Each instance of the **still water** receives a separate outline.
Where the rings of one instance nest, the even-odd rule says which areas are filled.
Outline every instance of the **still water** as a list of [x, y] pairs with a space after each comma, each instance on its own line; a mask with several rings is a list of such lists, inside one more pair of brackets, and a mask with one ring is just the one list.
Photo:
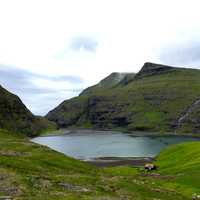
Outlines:
[[31, 140], [34, 142], [45, 145], [57, 151], [78, 159], [88, 160], [93, 158], [104, 157], [151, 157], [155, 156], [164, 148], [168, 145], [173, 144], [184, 142], [193, 141], [200, 141], [200, 139], [192, 137], [180, 136], [165, 136], [155, 137], [145, 136], [137, 137], [130, 134], [111, 132], [112, 131], [106, 132], [91, 131], [87, 132], [77, 131], [75, 133], [71, 132], [65, 135], [59, 136], [53, 136], [37, 137]]

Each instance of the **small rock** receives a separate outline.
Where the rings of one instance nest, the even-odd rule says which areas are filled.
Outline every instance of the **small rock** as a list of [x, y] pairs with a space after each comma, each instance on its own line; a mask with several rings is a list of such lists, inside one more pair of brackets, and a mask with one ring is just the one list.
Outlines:
[[10, 196], [0, 196], [0, 200], [12, 200], [12, 197]]
[[153, 190], [152, 188], [152, 191], [157, 192], [162, 192], [162, 190], [158, 188], [154, 188]]
[[9, 156], [14, 157], [18, 157], [23, 156], [23, 153], [9, 150], [7, 151], [5, 151], [1, 150], [0, 153], [1, 156], [7, 156], [11, 157]]
[[192, 200], [196, 200], [200, 199], [200, 194], [198, 194], [194, 193], [192, 196]]
[[90, 190], [86, 188], [81, 188], [78, 190], [76, 191], [83, 192], [90, 192]]
[[0, 181], [4, 180], [8, 177], [6, 175], [0, 175]]
[[74, 190], [72, 191], [83, 192], [90, 192], [90, 190], [86, 188], [84, 188], [80, 186], [75, 186], [68, 183], [59, 183], [58, 185], [62, 187], [66, 190], [72, 190], [70, 191]]
[[71, 190], [75, 187], [74, 186], [68, 183], [59, 183], [58, 185], [62, 187], [66, 190]]

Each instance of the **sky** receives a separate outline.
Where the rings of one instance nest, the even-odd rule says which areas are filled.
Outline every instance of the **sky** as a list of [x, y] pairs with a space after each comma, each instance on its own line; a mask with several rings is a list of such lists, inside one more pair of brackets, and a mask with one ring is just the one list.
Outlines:
[[199, 10], [200, 4], [199, 0], [96, 0], [0, 0], [0, 84], [5, 88], [18, 95], [29, 109], [36, 115], [44, 115], [64, 100], [77, 96], [83, 89], [97, 83], [108, 75], [113, 72], [138, 72], [145, 62], [153, 62], [176, 66], [181, 66], [199, 68], [200, 64], [200, 14]]

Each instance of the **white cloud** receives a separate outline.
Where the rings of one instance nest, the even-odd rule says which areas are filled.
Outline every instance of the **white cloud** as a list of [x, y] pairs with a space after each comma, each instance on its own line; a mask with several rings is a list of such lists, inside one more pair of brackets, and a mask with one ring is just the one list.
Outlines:
[[[0, 64], [12, 65], [38, 74], [53, 76], [69, 75], [82, 77], [85, 82], [81, 84], [81, 87], [86, 87], [97, 82], [113, 71], [131, 71], [135, 72], [139, 70], [144, 62], [148, 61], [157, 62], [162, 62], [159, 57], [161, 50], [165, 52], [165, 48], [172, 44], [184, 42], [188, 43], [193, 38], [199, 39], [200, 28], [199, 27], [200, 14], [199, 9], [200, 4], [198, 0], [170, 0], [166, 1], [162, 0], [101, 0], [39, 0], [0, 0]], [[86, 43], [81, 51], [69, 50], [74, 38], [85, 38], [98, 43], [94, 51], [85, 51]], [[66, 86], [59, 83], [55, 84], [35, 79], [35, 82], [43, 87], [51, 87], [61, 91]], [[38, 98], [38, 104], [45, 108], [45, 97], [42, 101]], [[61, 99], [68, 98], [78, 93], [63, 95]], [[66, 89], [80, 87], [72, 84], [67, 86]], [[35, 113], [41, 113], [48, 112], [44, 108], [42, 112], [34, 110]], [[32, 108], [32, 101], [25, 101]], [[23, 94], [20, 98], [24, 99]]]

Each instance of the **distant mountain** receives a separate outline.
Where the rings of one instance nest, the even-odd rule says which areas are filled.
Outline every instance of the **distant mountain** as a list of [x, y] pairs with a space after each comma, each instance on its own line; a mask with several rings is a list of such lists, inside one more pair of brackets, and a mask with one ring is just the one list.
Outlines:
[[88, 88], [82, 92], [79, 96], [65, 101], [56, 108], [48, 113], [46, 117], [50, 120], [56, 122], [59, 127], [77, 127], [103, 129], [119, 129], [133, 131], [149, 131], [187, 133], [200, 133], [200, 70], [167, 66], [148, 62], [142, 68], [137, 74], [129, 73], [113, 73], [96, 85]]
[[28, 136], [32, 136], [37, 135], [43, 131], [53, 127], [54, 125], [55, 127], [54, 123], [50, 122], [46, 119], [42, 117], [36, 116], [33, 115], [26, 107], [20, 99], [19, 97], [11, 93], [5, 89], [1, 86], [0, 87], [0, 129], [4, 129], [9, 130], [13, 132], [20, 133], [22, 133]]

